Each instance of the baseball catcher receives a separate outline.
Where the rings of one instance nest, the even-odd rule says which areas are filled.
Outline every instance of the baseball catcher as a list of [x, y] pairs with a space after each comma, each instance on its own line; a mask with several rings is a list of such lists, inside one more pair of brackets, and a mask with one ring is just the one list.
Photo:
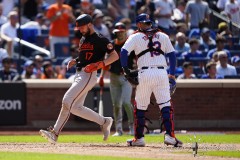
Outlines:
[[[150, 97], [153, 92], [160, 110], [162, 119], [162, 123], [166, 131], [164, 138], [164, 143], [168, 145], [172, 145], [176, 147], [180, 147], [184, 144], [175, 137], [174, 130], [173, 112], [173, 108], [171, 102], [171, 96], [174, 92], [176, 88], [175, 75], [176, 60], [175, 51], [168, 36], [157, 29], [152, 28], [152, 22], [149, 18], [149, 14], [142, 13], [136, 17], [136, 22], [138, 29], [134, 34], [130, 35], [125, 43], [122, 48], [120, 58], [123, 69], [128, 78], [130, 77], [134, 79], [133, 83], [138, 84], [136, 87], [136, 95], [135, 99], [136, 103], [134, 112], [135, 116], [135, 135], [133, 139], [127, 140], [128, 146], [145, 146], [144, 133], [145, 119], [145, 113], [150, 103]], [[130, 71], [127, 67], [128, 56], [133, 50], [138, 58], [137, 64], [138, 70], [138, 74]], [[167, 65], [165, 56], [169, 56], [169, 74], [167, 71]], [[135, 82], [135, 81], [137, 76], [139, 81]]]

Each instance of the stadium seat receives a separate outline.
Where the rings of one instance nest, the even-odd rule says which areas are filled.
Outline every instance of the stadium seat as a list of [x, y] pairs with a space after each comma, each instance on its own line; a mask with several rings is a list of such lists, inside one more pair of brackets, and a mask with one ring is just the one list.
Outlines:
[[207, 57], [192, 57], [188, 60], [193, 63], [193, 66], [197, 66], [202, 65], [200, 66], [204, 65], [205, 66], [210, 59]]
[[231, 57], [236, 56], [240, 56], [240, 50], [230, 50], [231, 56]]
[[204, 69], [198, 66], [194, 66], [193, 69], [193, 73], [198, 77], [196, 78], [201, 78], [202, 75], [206, 73], [205, 72]]
[[177, 66], [182, 66], [185, 60], [183, 57], [177, 57]]
[[237, 74], [240, 75], [240, 66], [239, 66], [237, 67], [236, 68]]
[[61, 65], [64, 59], [68, 58], [70, 55], [71, 57], [70, 52], [70, 44], [68, 43], [56, 43], [54, 47], [55, 47], [55, 53], [56, 61], [53, 63], [56, 65]]
[[38, 29], [31, 29], [25, 28], [21, 28], [20, 31], [20, 35], [22, 39], [28, 42], [33, 43], [35, 44], [36, 42], [36, 38], [38, 34]]
[[216, 45], [209, 45], [209, 50], [216, 48]]
[[225, 74], [224, 79], [240, 79], [240, 75], [226, 75]]
[[203, 51], [202, 53], [203, 57], [207, 57], [208, 52], [207, 51]]
[[17, 58], [13, 58], [13, 64], [14, 68], [16, 68], [19, 74], [20, 73], [21, 74], [23, 70], [23, 65], [24, 67], [25, 60], [21, 58], [22, 59]]
[[49, 36], [47, 35], [40, 35], [36, 37], [36, 45], [40, 46], [41, 47], [47, 48], [47, 45], [49, 48]]
[[240, 44], [235, 44], [231, 46], [227, 45], [226, 44], [224, 48], [230, 50], [240, 50]]
[[239, 43], [239, 37], [237, 36], [233, 36], [235, 37], [228, 37], [227, 40], [231, 40], [233, 44], [235, 44]]
[[233, 50], [240, 50], [240, 45], [238, 44], [234, 44], [233, 46]]
[[41, 32], [42, 35], [49, 35], [49, 30], [47, 29], [42, 29]]

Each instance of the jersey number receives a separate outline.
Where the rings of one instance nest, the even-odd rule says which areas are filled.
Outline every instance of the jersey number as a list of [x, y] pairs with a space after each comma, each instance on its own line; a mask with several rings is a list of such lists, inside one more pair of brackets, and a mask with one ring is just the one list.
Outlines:
[[85, 58], [86, 60], [90, 60], [93, 55], [93, 53], [91, 52], [86, 52]]
[[[153, 42], [153, 48], [158, 49], [160, 50], [161, 48], [161, 43], [157, 41]], [[153, 57], [155, 56], [153, 55], [158, 56], [162, 53], [160, 53], [155, 51], [153, 51], [150, 53], [152, 58]], [[149, 46], [148, 46], [149, 48], [151, 47]], [[148, 45], [149, 45], [149, 44], [148, 43]]]

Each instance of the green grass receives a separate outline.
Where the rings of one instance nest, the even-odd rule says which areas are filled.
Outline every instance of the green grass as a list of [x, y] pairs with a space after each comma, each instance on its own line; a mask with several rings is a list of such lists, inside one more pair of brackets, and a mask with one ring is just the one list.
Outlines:
[[240, 158], [240, 152], [238, 151], [206, 151], [208, 152], [204, 152], [204, 156], [213, 156], [224, 157], [239, 158]]
[[[119, 157], [103, 156], [98, 156], [80, 155], [60, 154], [56, 154], [40, 153], [30, 153], [12, 152], [0, 152], [0, 160], [123, 160], [121, 159], [128, 160], [135, 160], [136, 158]], [[152, 159], [145, 159], [137, 158], [140, 160], [154, 160]]]
[[[59, 138], [58, 142], [67, 143], [76, 142], [74, 143], [125, 143], [127, 139], [132, 138], [132, 136], [128, 136], [126, 135], [119, 137], [110, 137], [108, 141], [107, 142], [103, 142], [102, 139], [102, 135], [60, 135]], [[198, 134], [196, 139], [201, 143], [214, 143], [218, 144], [221, 143], [225, 143], [240, 144], [240, 135], [234, 134], [218, 134], [214, 135], [202, 134]], [[0, 138], [0, 143], [7, 142], [20, 142], [25, 143], [44, 142], [48, 142], [40, 136], [38, 135], [23, 135], [5, 136], [1, 135]], [[163, 141], [163, 135], [146, 135], [144, 140], [148, 143], [162, 143]], [[176, 136], [185, 143], [191, 142], [195, 141], [193, 135], [187, 134], [180, 134]]]
[[[30, 153], [8, 152], [0, 152], [0, 160], [23, 160], [21, 159], [28, 160], [33, 160], [31, 159], [38, 160], [66, 160], [64, 159], [73, 160], [82, 160], [80, 159], [89, 160], [116, 160], [120, 159], [133, 160], [136, 158], [117, 157], [103, 156], [96, 156], [74, 155], [62, 154]], [[200, 143], [223, 144], [240, 144], [240, 134], [197, 134], [195, 140], [193, 134], [177, 134], [176, 136], [180, 139], [185, 143], [191, 143], [196, 140]], [[120, 137], [110, 137], [106, 143], [102, 139], [102, 135], [85, 135], [87, 134], [81, 135], [82, 134], [76, 135], [77, 134], [71, 135], [67, 135], [61, 134], [59, 138], [58, 142], [63, 143], [84, 143], [111, 144], [126, 143], [126, 140], [132, 138], [132, 136], [124, 135]], [[8, 136], [4, 135], [0, 135], [0, 143], [47, 143], [47, 141], [39, 135], [10, 135]], [[227, 157], [240, 158], [240, 152], [235, 150], [231, 151], [199, 151], [199, 156], [203, 155], [204, 156], [210, 156]], [[163, 143], [163, 135], [145, 135], [145, 142], [155, 144]], [[139, 159], [142, 160], [154, 160], [152, 159]], [[186, 154], [184, 150], [182, 153]]]

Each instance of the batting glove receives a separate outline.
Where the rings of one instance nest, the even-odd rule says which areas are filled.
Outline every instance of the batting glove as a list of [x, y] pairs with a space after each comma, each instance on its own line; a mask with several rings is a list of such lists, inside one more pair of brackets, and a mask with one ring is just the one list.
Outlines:
[[84, 69], [84, 70], [86, 73], [90, 73], [98, 70], [99, 69], [103, 68], [105, 65], [103, 61], [99, 61], [99, 62], [88, 64]]

